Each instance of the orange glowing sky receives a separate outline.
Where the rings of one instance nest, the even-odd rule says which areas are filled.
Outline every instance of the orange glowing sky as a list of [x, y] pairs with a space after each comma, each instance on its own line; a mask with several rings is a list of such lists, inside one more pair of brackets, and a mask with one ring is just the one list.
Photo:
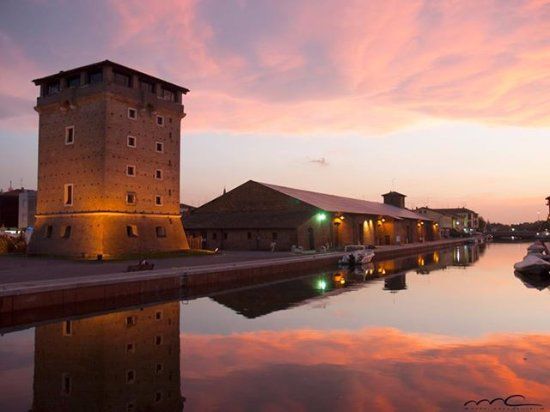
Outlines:
[[2, 50], [0, 69], [0, 184], [4, 189], [11, 180], [29, 187], [36, 185], [36, 113], [31, 109], [37, 92], [30, 79], [107, 58], [173, 81], [192, 89], [185, 102], [188, 116], [184, 121], [182, 201], [200, 204], [249, 179], [374, 200], [392, 187], [408, 194], [409, 207], [428, 204], [438, 207], [465, 205], [478, 210], [489, 219], [508, 222], [536, 219], [539, 211], [545, 217], [544, 198], [549, 195], [547, 157], [550, 152], [550, 2], [543, 0], [519, 1], [350, 1], [344, 6], [339, 1], [202, 1], [122, 2], [105, 0], [94, 2], [5, 2], [0, 5], [0, 43]]

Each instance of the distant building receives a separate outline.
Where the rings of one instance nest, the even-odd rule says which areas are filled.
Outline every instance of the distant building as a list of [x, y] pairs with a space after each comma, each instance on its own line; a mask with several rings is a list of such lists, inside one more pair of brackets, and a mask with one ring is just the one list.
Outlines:
[[18, 225], [19, 201], [19, 196], [23, 191], [23, 189], [12, 189], [5, 192], [0, 192], [0, 227], [3, 227], [11, 229], [16, 229], [20, 226]]
[[182, 219], [184, 219], [190, 215], [193, 211], [197, 209], [197, 207], [196, 207], [182, 203], [180, 203], [180, 213], [182, 217]]
[[37, 192], [34, 190], [24, 190], [19, 194], [18, 215], [18, 229], [25, 229], [29, 227], [34, 227], [35, 222], [36, 206]]
[[272, 242], [276, 243], [277, 250], [289, 250], [293, 245], [309, 249], [318, 249], [326, 245], [335, 248], [350, 244], [389, 245], [439, 239], [437, 224], [427, 217], [390, 203], [405, 204], [396, 196], [385, 196], [386, 203], [373, 202], [296, 189], [252, 181], [249, 181], [196, 209], [186, 220], [186, 231], [191, 238], [201, 238], [205, 248], [213, 248], [247, 250], [269, 250]]
[[545, 204], [547, 204], [549, 208], [549, 212], [547, 220], [549, 220], [550, 222], [550, 197], [549, 195], [546, 199], [547, 203]]
[[441, 238], [449, 238], [452, 230], [462, 231], [461, 223], [462, 219], [460, 216], [449, 213], [445, 213], [426, 207], [416, 208], [415, 212], [427, 217], [438, 223], [439, 232]]
[[180, 123], [185, 114], [181, 99], [188, 89], [107, 60], [33, 80], [41, 89], [35, 109], [39, 114], [38, 187], [36, 226], [28, 249], [30, 253], [60, 255], [83, 258], [107, 258], [126, 254], [184, 250], [188, 248], [180, 217], [179, 200], [180, 174]]
[[466, 208], [462, 207], [463, 208], [435, 208], [430, 210], [450, 216], [456, 217], [456, 226], [453, 226], [454, 229], [467, 233], [473, 233], [479, 229], [479, 216], [476, 212]]

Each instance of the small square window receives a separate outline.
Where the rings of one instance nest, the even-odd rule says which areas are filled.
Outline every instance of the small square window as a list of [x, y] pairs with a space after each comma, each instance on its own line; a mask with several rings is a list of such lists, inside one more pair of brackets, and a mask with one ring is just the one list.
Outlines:
[[126, 195], [126, 203], [129, 205], [135, 205], [136, 203], [136, 194], [133, 192], [128, 192]]
[[138, 119], [137, 118], [137, 110], [134, 108], [128, 108], [128, 118], [134, 120]]
[[134, 353], [135, 351], [135, 347], [134, 343], [127, 343], [126, 348], [127, 353]]
[[137, 322], [137, 318], [134, 316], [127, 316], [126, 319], [126, 326], [135, 326]]
[[73, 126], [69, 126], [65, 128], [65, 143], [66, 145], [70, 145], [74, 143], [75, 131], [75, 127]]
[[159, 335], [155, 337], [155, 344], [157, 345], [161, 345], [162, 343], [162, 336]]
[[161, 320], [162, 318], [162, 311], [156, 311], [155, 315], [155, 319], [157, 320]]
[[157, 169], [155, 172], [155, 178], [159, 180], [162, 180], [163, 176], [163, 174], [161, 169]]
[[155, 197], [155, 205], [158, 206], [162, 206], [162, 196], [158, 195], [156, 196]]
[[132, 237], [134, 238], [139, 236], [138, 233], [138, 229], [136, 225], [127, 225], [126, 228], [127, 235], [128, 237]]
[[136, 171], [135, 166], [131, 165], [127, 165], [126, 172], [127, 176], [135, 177], [136, 173]]
[[135, 148], [137, 144], [136, 143], [136, 137], [132, 136], [127, 136], [127, 146], [130, 147]]
[[156, 392], [155, 395], [155, 402], [157, 402], [157, 403], [162, 401], [162, 393], [160, 392]]
[[44, 237], [46, 238], [50, 238], [52, 237], [53, 227], [52, 225], [46, 225], [44, 229]]
[[160, 374], [161, 373], [163, 369], [163, 365], [159, 363], [155, 365], [157, 366], [156, 367], [155, 370], [156, 374]]
[[164, 126], [164, 117], [159, 115], [157, 115], [156, 118], [156, 122], [158, 126]]
[[156, 151], [160, 153], [163, 153], [164, 151], [164, 144], [161, 142], [156, 142]]
[[156, 229], [156, 234], [158, 238], [162, 238], [166, 237], [166, 232], [165, 228], [161, 226], [157, 226]]
[[70, 238], [71, 234], [71, 229], [72, 229], [70, 225], [66, 225], [65, 227], [64, 225], [61, 235], [62, 238], [66, 239]]

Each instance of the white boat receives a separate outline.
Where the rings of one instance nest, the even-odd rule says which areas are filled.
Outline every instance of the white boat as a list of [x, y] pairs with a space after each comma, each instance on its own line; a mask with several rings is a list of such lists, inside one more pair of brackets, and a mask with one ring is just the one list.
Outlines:
[[539, 257], [534, 254], [529, 254], [520, 262], [514, 263], [514, 269], [519, 272], [525, 274], [550, 274], [550, 262], [547, 261]]
[[375, 255], [374, 250], [364, 245], [347, 245], [344, 249], [345, 253], [339, 261], [339, 265], [344, 266], [349, 266], [362, 265], [367, 264], [371, 262]]

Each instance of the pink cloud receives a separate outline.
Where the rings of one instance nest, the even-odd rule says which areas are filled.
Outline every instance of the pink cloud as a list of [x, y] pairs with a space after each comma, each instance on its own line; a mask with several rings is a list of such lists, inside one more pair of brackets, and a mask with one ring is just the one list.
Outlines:
[[253, 404], [255, 410], [459, 410], [467, 400], [521, 393], [530, 400], [545, 405], [550, 401], [545, 376], [549, 363], [545, 353], [550, 343], [547, 337], [541, 335], [491, 336], [466, 341], [442, 336], [412, 335], [393, 329], [384, 328], [355, 331], [326, 331], [304, 330], [274, 332], [266, 331], [233, 334], [229, 336], [182, 334], [182, 392], [187, 398], [190, 407], [198, 409], [215, 409], [224, 404], [224, 410], [242, 410]]
[[[145, 43], [156, 49], [143, 60], [165, 62], [162, 67], [151, 67], [190, 87], [188, 130], [225, 130], [241, 132], [304, 133], [351, 131], [361, 133], [383, 132], [400, 128], [431, 117], [528, 126], [550, 126], [546, 92], [549, 87], [550, 49], [547, 42], [550, 11], [548, 2], [528, 1], [507, 5], [494, 1], [446, 3], [388, 1], [372, 3], [352, 2], [343, 7], [337, 2], [281, 2], [258, 5], [244, 2], [235, 3], [229, 16], [216, 14], [208, 2], [165, 2], [152, 8], [113, 3], [121, 18], [120, 32], [115, 47], [122, 47], [134, 43], [138, 49]], [[276, 24], [266, 28], [257, 23], [266, 14], [272, 14]]]

